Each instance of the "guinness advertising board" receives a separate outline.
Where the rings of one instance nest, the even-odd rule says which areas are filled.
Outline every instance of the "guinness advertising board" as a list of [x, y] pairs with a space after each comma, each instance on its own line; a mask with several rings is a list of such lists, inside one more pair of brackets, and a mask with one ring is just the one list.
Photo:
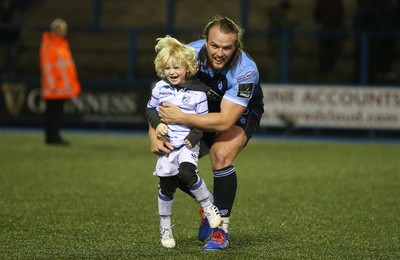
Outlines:
[[[146, 104], [151, 93], [148, 86], [144, 87], [121, 84], [115, 84], [88, 85], [82, 84], [82, 92], [80, 96], [67, 101], [64, 106], [65, 116], [65, 124], [81, 125], [111, 124], [123, 124], [143, 124], [145, 121], [144, 117]], [[45, 109], [45, 103], [40, 97], [41, 88], [37, 84], [11, 83], [6, 82], [1, 84], [0, 89], [0, 126], [11, 125], [34, 125], [41, 124], [42, 116]]]

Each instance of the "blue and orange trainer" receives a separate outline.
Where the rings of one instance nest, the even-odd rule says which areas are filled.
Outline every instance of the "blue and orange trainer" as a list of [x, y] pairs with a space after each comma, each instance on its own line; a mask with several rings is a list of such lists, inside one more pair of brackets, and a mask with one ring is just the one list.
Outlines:
[[205, 250], [224, 250], [228, 248], [229, 246], [229, 237], [228, 233], [224, 231], [225, 230], [219, 228], [215, 228], [211, 237], [211, 238], [203, 248]]
[[213, 229], [211, 228], [207, 219], [202, 208], [199, 212], [201, 217], [201, 222], [199, 228], [198, 236], [198, 240], [202, 241], [203, 242], [207, 240], [211, 237], [213, 233]]

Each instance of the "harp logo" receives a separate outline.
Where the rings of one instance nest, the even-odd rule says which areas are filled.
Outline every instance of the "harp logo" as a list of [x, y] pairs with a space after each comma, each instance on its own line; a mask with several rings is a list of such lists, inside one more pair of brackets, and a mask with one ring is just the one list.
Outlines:
[[8, 83], [3, 83], [1, 87], [3, 94], [6, 107], [7, 110], [10, 115], [17, 118], [23, 106], [25, 100], [26, 94], [26, 86], [22, 84]]

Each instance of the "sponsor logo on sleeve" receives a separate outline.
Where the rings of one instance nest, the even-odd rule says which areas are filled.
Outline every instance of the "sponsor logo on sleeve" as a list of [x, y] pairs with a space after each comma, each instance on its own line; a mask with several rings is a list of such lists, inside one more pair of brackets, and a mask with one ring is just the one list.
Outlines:
[[254, 86], [254, 83], [247, 83], [245, 84], [239, 84], [238, 88], [237, 97], [244, 98], [250, 98], [252, 94]]
[[241, 76], [237, 78], [237, 81], [240, 82], [246, 81], [252, 78], [256, 75], [256, 72], [254, 71], [250, 71], [248, 72], [244, 75]]

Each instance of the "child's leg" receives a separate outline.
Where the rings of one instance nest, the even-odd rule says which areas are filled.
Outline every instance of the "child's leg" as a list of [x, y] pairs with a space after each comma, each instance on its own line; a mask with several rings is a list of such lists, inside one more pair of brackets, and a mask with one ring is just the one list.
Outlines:
[[190, 191], [198, 202], [199, 202], [209, 223], [210, 227], [214, 228], [221, 224], [222, 220], [217, 207], [211, 202], [210, 197], [210, 193], [205, 183], [202, 178], [198, 176], [196, 167], [194, 164], [187, 162], [182, 162], [179, 167], [179, 174], [178, 174], [180, 181], [183, 181], [188, 186]]
[[173, 202], [174, 194], [176, 190], [178, 183], [178, 177], [176, 176], [172, 176], [170, 177], [160, 177], [159, 187], [158, 200], [158, 209], [160, 217], [160, 227], [170, 228], [172, 224], [171, 217], [173, 206]]
[[182, 162], [179, 167], [179, 174], [178, 174], [180, 181], [186, 185], [191, 193], [194, 197], [200, 204], [202, 208], [206, 207], [212, 204], [210, 197], [210, 193], [205, 183], [201, 177], [197, 174], [197, 170], [195, 165], [191, 163], [187, 162]]
[[158, 199], [158, 209], [160, 217], [160, 236], [162, 245], [167, 248], [171, 248], [175, 247], [175, 240], [173, 239], [171, 217], [173, 205], [173, 196], [178, 184], [178, 179], [176, 175], [171, 177], [160, 177]]

